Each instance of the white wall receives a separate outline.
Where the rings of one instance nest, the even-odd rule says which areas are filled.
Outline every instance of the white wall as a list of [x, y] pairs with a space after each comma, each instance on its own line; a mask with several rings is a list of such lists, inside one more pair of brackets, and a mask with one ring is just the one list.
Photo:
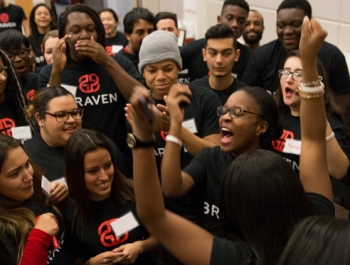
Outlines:
[[[209, 27], [217, 23], [217, 17], [221, 12], [222, 5], [225, 0], [142, 0], [141, 3], [143, 7], [149, 8], [152, 12], [156, 13], [160, 11], [164, 11], [179, 12], [179, 8], [184, 7], [185, 1], [195, 3], [195, 10], [188, 10], [184, 9], [182, 18], [190, 28], [189, 31], [192, 31], [195, 38], [202, 38]], [[339, 47], [343, 53], [350, 53], [350, 0], [308, 0], [313, 8], [313, 17], [318, 19], [322, 25], [328, 32], [327, 41]], [[265, 25], [265, 31], [261, 43], [264, 44], [276, 38], [275, 26], [276, 24], [276, 11], [282, 0], [248, 0], [251, 9], [255, 9], [263, 14]]]

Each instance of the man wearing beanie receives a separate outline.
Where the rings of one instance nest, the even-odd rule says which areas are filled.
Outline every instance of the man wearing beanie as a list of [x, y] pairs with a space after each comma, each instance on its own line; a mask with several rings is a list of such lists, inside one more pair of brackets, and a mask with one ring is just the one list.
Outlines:
[[[180, 163], [182, 169], [189, 164], [193, 157], [197, 154], [205, 147], [213, 147], [220, 144], [220, 140], [218, 118], [216, 111], [217, 107], [221, 105], [219, 98], [214, 92], [208, 89], [190, 88], [192, 94], [191, 99], [191, 104], [184, 107], [183, 122], [171, 119], [172, 106], [179, 104], [189, 89], [186, 84], [178, 84], [178, 75], [182, 67], [182, 63], [176, 37], [173, 33], [160, 30], [152, 33], [143, 39], [139, 55], [139, 70], [151, 91], [153, 102], [163, 114], [164, 126], [161, 131], [155, 132], [156, 143], [155, 149], [158, 171], [160, 175], [160, 167], [164, 154], [166, 139], [171, 121], [172, 125], [178, 125], [181, 131], [181, 137], [178, 142], [182, 145], [179, 157], [172, 157], [173, 163]], [[191, 220], [195, 221], [201, 207], [197, 199], [200, 195], [192, 191], [183, 197], [175, 200], [166, 199], [166, 207], [170, 210], [179, 214]], [[177, 262], [167, 253], [162, 251], [162, 259], [164, 265], [171, 264], [182, 264]], [[160, 176], [163, 182], [167, 176]], [[167, 96], [165, 104], [164, 96]]]

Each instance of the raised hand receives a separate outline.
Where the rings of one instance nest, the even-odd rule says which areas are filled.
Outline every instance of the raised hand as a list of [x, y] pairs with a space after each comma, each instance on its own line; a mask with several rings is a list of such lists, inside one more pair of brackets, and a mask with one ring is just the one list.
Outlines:
[[300, 43], [299, 47], [301, 55], [302, 58], [306, 58], [315, 59], [317, 56], [318, 52], [319, 52], [324, 41], [327, 36], [327, 33], [316, 20], [313, 19], [309, 20], [309, 18], [305, 16], [303, 22], [301, 36]]
[[67, 61], [66, 50], [66, 41], [70, 39], [71, 37], [71, 35], [66, 34], [63, 38], [59, 39], [57, 43], [53, 52], [53, 67], [55, 71], [57, 71], [62, 72], [64, 67], [65, 67]]

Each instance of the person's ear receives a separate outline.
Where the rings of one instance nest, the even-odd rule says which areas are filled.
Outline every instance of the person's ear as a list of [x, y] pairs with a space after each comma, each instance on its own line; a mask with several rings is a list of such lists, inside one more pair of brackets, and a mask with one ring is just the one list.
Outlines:
[[34, 114], [36, 115], [34, 116], [36, 121], [37, 121], [37, 122], [40, 128], [41, 127], [44, 125], [44, 119], [38, 112]]
[[238, 62], [240, 55], [240, 51], [241, 53], [240, 49], [237, 49], [235, 52], [235, 62]]
[[219, 14], [217, 17], [217, 23], [220, 24], [221, 18], [221, 16]]
[[207, 61], [206, 54], [206, 49], [204, 48], [202, 49], [203, 61], [207, 62], [205, 61]]
[[258, 125], [256, 130], [256, 134], [257, 136], [261, 136], [263, 134], [268, 130], [269, 126], [269, 124], [265, 121], [261, 121]]

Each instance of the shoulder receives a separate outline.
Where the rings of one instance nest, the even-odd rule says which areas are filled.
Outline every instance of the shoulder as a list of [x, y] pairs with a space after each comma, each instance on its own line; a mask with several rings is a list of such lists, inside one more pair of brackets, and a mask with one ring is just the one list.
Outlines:
[[233, 264], [251, 264], [252, 259], [254, 259], [253, 253], [250, 247], [246, 242], [240, 241], [232, 241], [220, 238], [214, 235], [211, 258], [210, 264], [216, 265]]
[[278, 53], [283, 49], [281, 44], [280, 44], [279, 40], [274, 40], [266, 44], [261, 46], [253, 52], [256, 56], [262, 56], [266, 57], [270, 56], [271, 53]]
[[321, 48], [320, 52], [328, 52], [337, 54], [341, 54], [342, 56], [342, 53], [338, 47], [328, 42], [324, 42]]
[[180, 49], [180, 53], [184, 51], [191, 52], [201, 51], [205, 44], [205, 39], [203, 38], [198, 40], [192, 41], [187, 44]]
[[204, 77], [197, 79], [189, 83], [189, 87], [192, 89], [194, 87], [199, 87], [208, 86], [209, 88], [209, 82], [208, 84], [209, 76], [204, 76]]
[[240, 56], [244, 55], [242, 56], [250, 56], [253, 52], [253, 51], [244, 45], [242, 43], [238, 42], [238, 50], [239, 48], [241, 52], [240, 55]]
[[335, 214], [335, 209], [333, 204], [330, 200], [323, 196], [319, 194], [315, 193], [306, 193], [311, 209], [314, 214], [321, 215], [334, 216]]

